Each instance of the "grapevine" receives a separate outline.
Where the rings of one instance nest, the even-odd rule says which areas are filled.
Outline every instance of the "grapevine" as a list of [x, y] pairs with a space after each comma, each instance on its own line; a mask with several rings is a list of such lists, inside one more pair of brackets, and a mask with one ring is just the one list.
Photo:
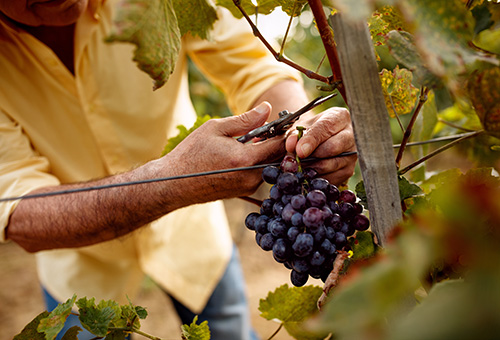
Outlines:
[[[326, 179], [319, 177], [317, 172], [311, 168], [302, 168], [300, 158], [286, 155], [279, 166], [270, 166], [263, 168], [262, 177], [265, 182], [272, 185], [269, 192], [269, 197], [262, 201], [259, 212], [252, 212], [245, 218], [245, 227], [255, 232], [255, 241], [263, 250], [272, 252], [274, 259], [290, 270], [290, 280], [293, 285], [299, 287], [305, 285], [310, 277], [321, 279], [324, 283], [332, 270], [335, 259], [339, 251], [344, 250], [348, 247], [348, 237], [352, 236], [358, 230], [363, 231], [369, 229], [369, 220], [363, 213], [363, 207], [358, 201], [354, 192], [347, 189], [341, 190]], [[299, 139], [303, 128], [299, 128]]]

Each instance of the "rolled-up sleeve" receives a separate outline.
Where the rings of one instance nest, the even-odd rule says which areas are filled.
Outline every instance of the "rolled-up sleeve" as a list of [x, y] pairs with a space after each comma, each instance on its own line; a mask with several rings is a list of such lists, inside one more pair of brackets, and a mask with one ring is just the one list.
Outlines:
[[289, 66], [277, 61], [258, 38], [253, 35], [251, 28], [246, 21], [235, 19], [226, 9], [220, 8], [218, 12], [219, 17], [225, 16], [224, 20], [218, 20], [215, 24], [210, 41], [189, 37], [185, 38], [189, 56], [207, 77], [225, 93], [229, 107], [234, 114], [246, 112], [259, 96], [266, 90], [282, 80], [293, 79], [302, 83], [301, 74]]
[[[50, 166], [46, 158], [39, 156], [33, 151], [28, 137], [24, 134], [22, 129], [17, 123], [13, 121], [0, 109], [0, 197], [2, 198], [23, 196], [37, 188], [59, 184], [59, 180], [49, 173]], [[19, 202], [19, 200], [13, 200], [0, 203], [0, 242], [6, 241], [6, 235], [5, 230], [8, 225], [10, 216], [13, 211]]]

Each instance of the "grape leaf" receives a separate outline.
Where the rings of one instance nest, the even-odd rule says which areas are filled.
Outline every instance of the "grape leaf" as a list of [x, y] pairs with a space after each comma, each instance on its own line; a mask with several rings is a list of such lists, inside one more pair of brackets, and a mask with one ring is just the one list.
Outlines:
[[218, 19], [217, 14], [214, 7], [207, 2], [207, 0], [173, 0], [173, 3], [181, 35], [185, 35], [186, 33], [190, 33], [194, 36], [198, 36], [202, 39], [207, 39], [209, 31], [213, 26], [214, 22]]
[[78, 333], [82, 330], [80, 327], [76, 326], [73, 326], [67, 330], [61, 340], [78, 340]]
[[184, 340], [210, 340], [210, 332], [207, 320], [199, 324], [196, 323], [199, 316], [195, 316], [192, 323], [189, 325], [186, 324], [181, 326], [182, 333], [180, 337]]
[[[401, 201], [418, 195], [422, 194], [422, 189], [415, 184], [411, 183], [403, 176], [398, 176], [398, 180], [400, 197]], [[364, 185], [364, 181], [359, 181], [355, 187], [356, 195], [360, 200], [360, 203], [367, 207], [367, 198], [366, 191]]]
[[178, 135], [168, 139], [165, 147], [162, 153], [162, 156], [165, 155], [176, 147], [180, 143], [191, 133], [204, 123], [211, 119], [217, 117], [212, 117], [209, 115], [205, 115], [199, 118], [198, 116], [196, 121], [192, 127], [188, 129], [182, 125], [176, 126], [179, 131]]
[[274, 292], [270, 292], [266, 298], [260, 300], [259, 309], [261, 316], [268, 320], [277, 319], [286, 322], [297, 322], [302, 321], [317, 311], [317, 307], [316, 302], [322, 293], [322, 288], [315, 286], [289, 287], [286, 283], [276, 289]]
[[301, 12], [304, 7], [308, 2], [307, 0], [278, 0], [279, 3], [282, 8], [283, 12], [287, 13], [290, 16], [296, 16], [300, 15]]
[[54, 339], [64, 326], [65, 322], [67, 318], [70, 314], [76, 299], [76, 295], [72, 295], [74, 296], [65, 302], [60, 304], [50, 313], [48, 317], [41, 319], [38, 328], [38, 332], [45, 332], [47, 340]]
[[348, 239], [353, 253], [351, 260], [357, 260], [366, 259], [374, 256], [379, 249], [379, 246], [375, 243], [374, 238], [374, 234], [369, 231], [357, 231], [355, 236]]
[[496, 137], [500, 137], [500, 68], [496, 67], [476, 72], [469, 79], [467, 88], [469, 93], [470, 98], [478, 116], [485, 130], [490, 134]]
[[177, 60], [181, 42], [181, 36], [172, 0], [122, 0], [117, 6], [117, 13], [113, 21], [112, 31], [106, 39], [107, 42], [126, 42], [136, 45], [133, 59], [141, 70], [147, 73], [154, 81], [153, 89], [157, 89], [164, 85], [173, 71]]
[[81, 322], [83, 327], [93, 334], [103, 337], [107, 335], [110, 324], [117, 315], [120, 309], [117, 302], [111, 301], [101, 301], [96, 307], [95, 298], [88, 299], [85, 297], [78, 300], [76, 303], [79, 309], [79, 319]]
[[395, 7], [391, 6], [383, 6], [383, 7], [375, 11], [369, 19], [368, 22], [369, 27], [371, 36], [375, 46], [379, 46], [385, 44], [387, 37], [388, 33], [393, 30], [400, 31], [404, 30], [404, 24], [401, 16], [397, 11]]
[[413, 75], [408, 69], [401, 69], [397, 66], [392, 72], [386, 69], [382, 70], [380, 76], [385, 102], [390, 116], [394, 118], [396, 115], [404, 115], [412, 112], [416, 102], [419, 90], [412, 85], [412, 81]]
[[21, 332], [15, 336], [14, 336], [13, 340], [46, 340], [45, 334], [38, 331], [37, 329], [39, 325], [41, 320], [47, 318], [50, 314], [47, 310], [41, 313], [25, 326]]
[[[240, 4], [243, 9], [248, 15], [252, 15], [256, 13], [266, 15], [271, 13], [279, 4], [279, 0], [257, 0], [257, 6], [250, 0], [239, 0]], [[223, 7], [227, 8], [232, 13], [234, 17], [238, 18], [242, 18], [243, 16], [239, 9], [234, 4], [233, 0], [216, 0], [216, 4]]]

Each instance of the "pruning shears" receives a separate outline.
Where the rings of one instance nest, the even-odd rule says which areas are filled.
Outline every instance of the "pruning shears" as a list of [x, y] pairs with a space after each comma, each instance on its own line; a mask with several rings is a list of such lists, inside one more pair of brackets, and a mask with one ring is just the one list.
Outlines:
[[279, 118], [251, 131], [247, 134], [238, 138], [237, 141], [245, 143], [257, 137], [263, 139], [271, 138], [286, 132], [300, 116], [308, 111], [334, 97], [338, 93], [333, 93], [327, 96], [319, 96], [295, 112], [290, 113], [286, 110], [279, 112]]

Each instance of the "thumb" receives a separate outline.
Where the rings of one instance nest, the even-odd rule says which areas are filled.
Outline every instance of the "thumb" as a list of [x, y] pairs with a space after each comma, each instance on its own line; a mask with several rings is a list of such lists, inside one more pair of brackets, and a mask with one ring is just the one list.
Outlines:
[[263, 102], [256, 107], [240, 115], [227, 118], [224, 122], [220, 127], [220, 133], [232, 137], [239, 136], [243, 135], [256, 128], [261, 126], [265, 123], [269, 116], [271, 112], [271, 105], [267, 102]]

